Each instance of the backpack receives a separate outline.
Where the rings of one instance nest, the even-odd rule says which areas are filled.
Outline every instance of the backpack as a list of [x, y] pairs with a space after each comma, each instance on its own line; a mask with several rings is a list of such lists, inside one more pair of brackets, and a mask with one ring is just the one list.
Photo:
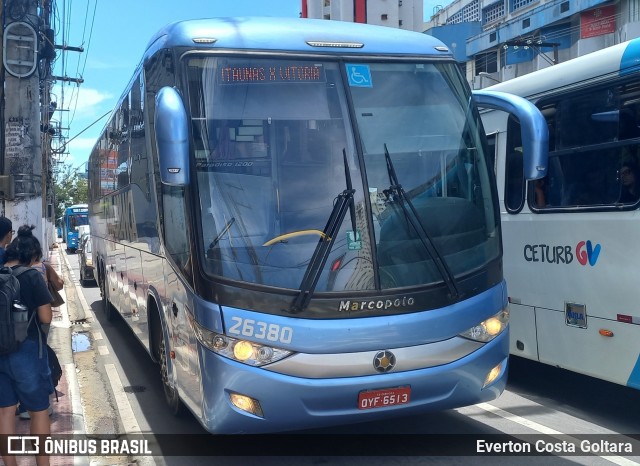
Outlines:
[[60, 380], [62, 376], [62, 368], [59, 361], [57, 356], [54, 350], [47, 344], [47, 351], [48, 363], [51, 373], [51, 380], [53, 385], [56, 396], [56, 400], [58, 400], [58, 393], [55, 389], [57, 387]]
[[0, 355], [8, 354], [17, 350], [20, 343], [26, 339], [28, 328], [35, 316], [35, 311], [28, 317], [28, 309], [20, 303], [20, 284], [17, 277], [31, 268], [20, 266], [14, 270], [8, 267], [4, 267], [0, 268]]

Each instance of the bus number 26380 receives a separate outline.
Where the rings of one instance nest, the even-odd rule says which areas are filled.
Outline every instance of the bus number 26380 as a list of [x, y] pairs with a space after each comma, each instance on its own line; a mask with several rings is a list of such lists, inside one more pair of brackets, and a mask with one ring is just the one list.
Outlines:
[[238, 317], [231, 317], [233, 323], [227, 333], [247, 337], [251, 337], [272, 342], [287, 343], [291, 343], [293, 336], [293, 328], [286, 326], [281, 326], [277, 324], [253, 320], [255, 319], [245, 319]]

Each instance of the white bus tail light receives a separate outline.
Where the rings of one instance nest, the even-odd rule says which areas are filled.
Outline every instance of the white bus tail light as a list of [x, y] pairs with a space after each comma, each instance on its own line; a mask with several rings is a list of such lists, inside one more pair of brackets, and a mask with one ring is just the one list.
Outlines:
[[460, 334], [461, 337], [485, 343], [492, 340], [507, 328], [509, 320], [509, 311], [507, 307], [493, 316], [480, 323]]

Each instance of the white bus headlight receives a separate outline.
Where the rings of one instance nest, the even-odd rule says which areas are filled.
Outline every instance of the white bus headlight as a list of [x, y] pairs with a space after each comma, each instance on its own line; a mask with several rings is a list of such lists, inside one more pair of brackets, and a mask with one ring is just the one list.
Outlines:
[[488, 342], [492, 340], [506, 329], [509, 321], [509, 311], [507, 307], [493, 316], [475, 326], [460, 334], [462, 337], [481, 342]]
[[253, 366], [261, 366], [272, 363], [285, 358], [294, 352], [287, 350], [268, 346], [253, 342], [238, 339], [214, 332], [201, 326], [193, 320], [189, 319], [195, 331], [196, 336], [199, 342], [207, 348], [224, 357]]

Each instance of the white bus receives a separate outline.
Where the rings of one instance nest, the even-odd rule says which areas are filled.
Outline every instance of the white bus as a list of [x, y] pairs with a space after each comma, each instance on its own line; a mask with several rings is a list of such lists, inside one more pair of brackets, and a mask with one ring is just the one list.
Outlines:
[[482, 117], [490, 142], [496, 147], [496, 171], [504, 236], [504, 268], [511, 308], [510, 353], [640, 390], [640, 310], [638, 265], [640, 261], [640, 214], [638, 210], [640, 193], [640, 71], [640, 38], [493, 86], [489, 90], [509, 92], [529, 99], [540, 109], [547, 120], [550, 145], [547, 177], [537, 181], [524, 181], [518, 121], [499, 111], [485, 112]]

